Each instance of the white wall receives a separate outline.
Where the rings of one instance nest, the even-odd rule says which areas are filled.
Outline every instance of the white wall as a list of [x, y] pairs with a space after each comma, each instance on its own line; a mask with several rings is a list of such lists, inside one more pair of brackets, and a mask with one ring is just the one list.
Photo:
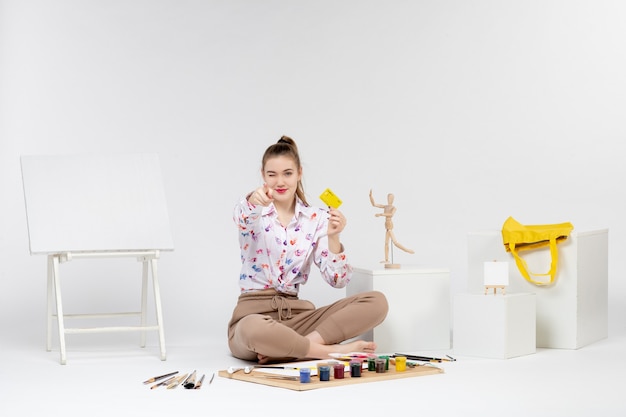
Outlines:
[[[231, 210], [237, 198], [258, 185], [262, 151], [285, 133], [298, 141], [304, 162], [305, 188], [312, 203], [327, 186], [342, 198], [349, 224], [342, 238], [355, 265], [369, 265], [382, 259], [384, 225], [367, 199], [370, 188], [381, 203], [388, 192], [396, 195], [395, 233], [400, 242], [416, 251], [416, 255], [395, 251], [395, 262], [451, 268], [453, 293], [464, 290], [467, 268], [467, 232], [499, 228], [509, 214], [526, 223], [572, 222], [578, 230], [610, 228], [610, 335], [626, 331], [621, 255], [626, 249], [623, 188], [626, 97], [626, 2], [616, 1], [398, 1], [190, 1], [0, 0], [0, 284], [0, 324], [13, 343], [45, 343], [45, 258], [30, 255], [18, 156], [25, 154], [156, 151], [160, 154], [176, 250], [162, 256], [160, 269], [168, 344], [181, 344], [196, 340], [225, 340], [226, 323], [236, 299], [239, 256]], [[64, 280], [66, 310], [85, 306], [107, 308], [106, 294], [119, 306], [132, 305], [137, 294], [120, 283], [111, 295], [88, 279]], [[344, 295], [312, 279], [301, 295], [321, 304]], [[124, 266], [100, 267], [94, 272], [77, 262], [66, 265], [68, 278], [76, 271], [120, 281]]]

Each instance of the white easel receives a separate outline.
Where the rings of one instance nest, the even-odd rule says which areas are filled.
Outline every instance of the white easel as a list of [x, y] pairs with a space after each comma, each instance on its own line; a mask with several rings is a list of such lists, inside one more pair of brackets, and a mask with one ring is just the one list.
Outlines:
[[[161, 251], [173, 250], [165, 198], [161, 183], [158, 155], [153, 154], [125, 154], [121, 155], [97, 156], [74, 155], [68, 156], [27, 156], [21, 158], [31, 254], [47, 254], [47, 350], [51, 351], [53, 319], [57, 319], [61, 365], [66, 363], [65, 335], [70, 334], [133, 331], [141, 332], [141, 348], [146, 346], [146, 331], [158, 331], [161, 361], [166, 359], [161, 301], [157, 264]], [[136, 312], [65, 314], [63, 310], [60, 276], [60, 264], [74, 260], [90, 258], [129, 258], [136, 258], [142, 265], [141, 311]], [[115, 326], [84, 328], [65, 328], [65, 319], [126, 317], [139, 316], [139, 324], [132, 326]], [[149, 325], [147, 314], [149, 278], [153, 286], [156, 325]]]

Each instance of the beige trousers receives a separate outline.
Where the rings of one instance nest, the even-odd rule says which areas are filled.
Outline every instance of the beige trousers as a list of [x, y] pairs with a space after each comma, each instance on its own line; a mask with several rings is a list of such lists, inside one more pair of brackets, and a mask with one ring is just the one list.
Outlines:
[[316, 330], [327, 344], [336, 344], [357, 336], [375, 327], [385, 319], [388, 309], [387, 300], [383, 293], [376, 291], [366, 292], [342, 299], [318, 309], [309, 301], [301, 300], [296, 296], [278, 293], [274, 290], [264, 290], [240, 295], [228, 327], [228, 341], [230, 350], [235, 357], [245, 360], [257, 360], [257, 353], [270, 358], [293, 359], [305, 359], [309, 349], [309, 340], [305, 336]]

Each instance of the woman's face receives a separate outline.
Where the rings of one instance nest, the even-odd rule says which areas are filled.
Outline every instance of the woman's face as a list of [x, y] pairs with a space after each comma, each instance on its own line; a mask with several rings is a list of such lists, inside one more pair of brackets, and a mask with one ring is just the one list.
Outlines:
[[262, 171], [262, 175], [265, 182], [272, 191], [273, 198], [278, 202], [291, 202], [295, 197], [297, 186], [302, 174], [301, 169], [298, 169], [294, 160], [288, 156], [280, 155], [282, 156], [273, 157], [266, 160], [265, 166]]

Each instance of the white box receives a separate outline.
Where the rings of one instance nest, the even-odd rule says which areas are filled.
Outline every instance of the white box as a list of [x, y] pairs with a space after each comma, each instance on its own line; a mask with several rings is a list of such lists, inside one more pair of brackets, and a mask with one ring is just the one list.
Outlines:
[[[559, 258], [555, 284], [548, 286], [538, 286], [525, 280], [519, 271], [512, 255], [504, 250], [501, 231], [491, 231], [470, 233], [468, 237], [468, 292], [484, 291], [483, 280], [483, 262], [495, 260], [510, 262], [510, 278], [506, 293], [535, 293], [537, 297], [537, 347], [576, 349], [608, 337], [608, 229], [583, 232], [573, 231], [568, 239], [557, 245]], [[522, 257], [526, 260], [529, 270], [535, 273], [546, 273], [549, 269], [551, 260], [548, 248], [535, 251], [522, 252]]]
[[346, 289], [347, 295], [353, 295], [362, 292], [376, 290], [383, 292], [386, 296], [389, 304], [389, 311], [385, 321], [362, 337], [376, 342], [378, 351], [390, 353], [445, 349], [450, 349], [451, 329], [450, 274], [448, 269], [436, 268], [427, 268], [403, 265], [397, 269], [381, 266], [372, 269], [354, 268], [352, 278]]
[[458, 294], [454, 296], [453, 315], [453, 351], [456, 356], [474, 356], [487, 358], [506, 359], [536, 353], [536, 298], [534, 294], [527, 293], [503, 294]]

